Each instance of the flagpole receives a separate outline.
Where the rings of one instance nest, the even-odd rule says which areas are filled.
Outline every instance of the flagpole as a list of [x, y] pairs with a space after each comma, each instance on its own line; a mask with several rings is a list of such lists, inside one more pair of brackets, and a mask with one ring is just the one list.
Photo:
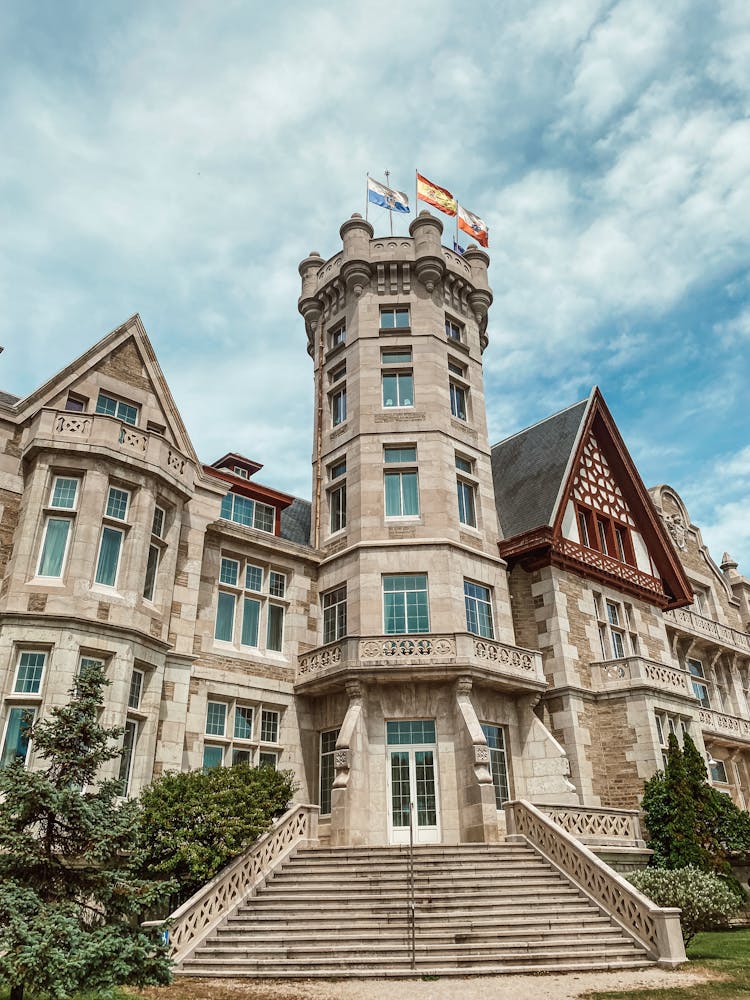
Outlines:
[[366, 177], [366, 191], [365, 214], [365, 220], [368, 221], [369, 201], [369, 172], [367, 172]]
[[418, 214], [418, 170], [415, 169], [415, 201], [414, 205], [415, 219]]
[[[393, 212], [392, 208], [389, 203], [389, 208], [390, 232], [391, 238], [393, 235]], [[385, 168], [386, 187], [390, 189], [390, 171]], [[389, 201], [391, 200], [389, 195]]]

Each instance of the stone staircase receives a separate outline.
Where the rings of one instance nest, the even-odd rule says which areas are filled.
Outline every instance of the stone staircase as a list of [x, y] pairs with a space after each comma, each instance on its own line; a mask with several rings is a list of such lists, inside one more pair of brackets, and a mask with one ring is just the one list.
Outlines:
[[[525, 843], [422, 847], [414, 848], [416, 972], [424, 974], [561, 971], [641, 968], [654, 963], [643, 949], [570, 881]], [[279, 977], [407, 976], [412, 973], [409, 924], [408, 849], [399, 847], [299, 849], [255, 896], [235, 909], [177, 969], [184, 975], [225, 977]]]

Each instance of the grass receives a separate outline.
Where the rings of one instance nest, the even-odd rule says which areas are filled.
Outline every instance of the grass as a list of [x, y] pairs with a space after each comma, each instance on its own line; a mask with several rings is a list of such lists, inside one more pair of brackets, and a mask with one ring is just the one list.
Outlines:
[[693, 985], [662, 988], [587, 993], [585, 996], [591, 1000], [750, 1000], [750, 928], [718, 932], [706, 932], [698, 934], [686, 949], [693, 971], [704, 970], [710, 979]]

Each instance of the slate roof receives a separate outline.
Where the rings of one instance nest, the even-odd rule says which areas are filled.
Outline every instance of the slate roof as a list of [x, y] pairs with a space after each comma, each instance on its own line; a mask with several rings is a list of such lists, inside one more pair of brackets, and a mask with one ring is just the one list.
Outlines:
[[12, 406], [19, 401], [20, 397], [14, 395], [0, 390], [0, 404], [7, 406]]
[[311, 502], [296, 497], [292, 503], [281, 512], [280, 534], [282, 538], [303, 546], [310, 546], [311, 510]]
[[498, 516], [504, 538], [510, 538], [536, 528], [552, 524], [555, 504], [566, 468], [590, 399], [586, 399], [494, 445], [491, 450], [492, 471]]

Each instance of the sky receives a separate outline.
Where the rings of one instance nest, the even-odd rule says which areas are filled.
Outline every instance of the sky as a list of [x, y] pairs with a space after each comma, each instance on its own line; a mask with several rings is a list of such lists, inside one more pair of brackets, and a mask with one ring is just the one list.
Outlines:
[[[490, 442], [494, 442], [584, 397], [598, 383], [647, 485], [667, 482], [679, 491], [718, 562], [726, 548], [750, 576], [750, 392], [750, 4], [745, 0], [560, 0], [348, 2], [144, 2], [5, 0], [0, 27], [0, 359], [0, 388], [24, 396], [126, 319], [139, 311], [198, 453], [208, 463], [231, 449], [265, 464], [257, 480], [309, 498], [312, 439], [312, 368], [298, 306], [298, 264], [311, 249], [330, 257], [340, 248], [339, 225], [354, 212], [364, 212], [366, 174], [413, 194], [416, 168], [489, 223], [493, 295], [484, 360]], [[388, 231], [388, 213], [377, 209], [369, 215], [379, 236]]]

